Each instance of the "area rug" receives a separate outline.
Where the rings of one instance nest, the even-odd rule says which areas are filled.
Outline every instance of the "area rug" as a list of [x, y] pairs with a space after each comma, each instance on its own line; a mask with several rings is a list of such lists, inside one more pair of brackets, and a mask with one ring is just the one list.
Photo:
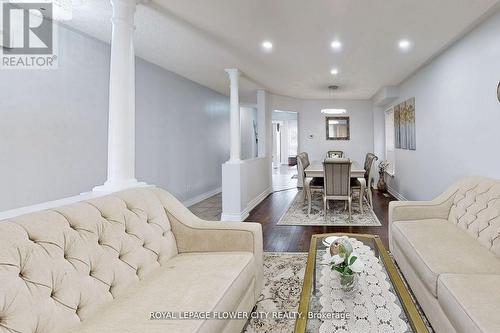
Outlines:
[[[264, 258], [264, 287], [257, 303], [257, 312], [266, 313], [278, 312], [287, 313], [297, 311], [299, 303], [307, 259], [307, 253], [266, 252], [263, 256]], [[257, 319], [250, 319], [243, 333], [289, 333], [294, 332], [295, 320], [287, 318], [265, 318], [261, 317]], [[430, 333], [433, 333], [432, 328], [413, 295], [409, 289], [412, 298]], [[397, 265], [398, 273], [402, 276]], [[408, 288], [404, 277], [403, 281]]]
[[[307, 253], [276, 253], [268, 252], [264, 254], [264, 287], [257, 303], [257, 312], [268, 313], [288, 313], [297, 311], [300, 297], [307, 258]], [[287, 318], [269, 318], [251, 319], [246, 328], [245, 333], [288, 333], [294, 331], [295, 319]]]
[[317, 193], [313, 193], [312, 198], [311, 214], [307, 217], [307, 203], [303, 204], [303, 191], [299, 191], [289, 207], [279, 220], [277, 225], [300, 226], [381, 226], [380, 222], [366, 200], [364, 200], [363, 207], [363, 212], [360, 212], [357, 197], [353, 198], [352, 207], [352, 218], [349, 223], [348, 211], [344, 209], [344, 202], [338, 201], [330, 201], [330, 207], [325, 220], [323, 208], [323, 203], [321, 195]]

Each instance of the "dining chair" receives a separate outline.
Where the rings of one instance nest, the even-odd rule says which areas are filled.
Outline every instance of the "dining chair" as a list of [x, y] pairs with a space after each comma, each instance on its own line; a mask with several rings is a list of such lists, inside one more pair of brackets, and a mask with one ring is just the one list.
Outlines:
[[[372, 191], [371, 192], [373, 182], [374, 182], [372, 170], [375, 163], [378, 159], [378, 157], [372, 153], [367, 153], [365, 159], [364, 167], [365, 171], [364, 177], [366, 186], [364, 189], [363, 193], [361, 193], [361, 184], [360, 180], [355, 178], [351, 180], [351, 189], [359, 192], [359, 196], [364, 196], [366, 192], [370, 206], [373, 208]], [[361, 211], [361, 206], [360, 209]]]
[[332, 151], [328, 151], [327, 154], [326, 158], [343, 158], [344, 154], [344, 152], [343, 151], [333, 150]]
[[[308, 186], [310, 193], [310, 200], [308, 200], [308, 203], [307, 216], [309, 216], [311, 211], [312, 201], [312, 200], [314, 193], [319, 193], [323, 194], [324, 192], [324, 179], [320, 177], [306, 177], [304, 181], [309, 184]], [[306, 194], [304, 190], [304, 201], [303, 201], [305, 204], [307, 194]]]
[[303, 153], [300, 153], [296, 156], [297, 160], [297, 187], [299, 188], [303, 188], [304, 184], [305, 171], [304, 173], [304, 171], [307, 166], [305, 166], [304, 157]]
[[324, 214], [325, 219], [327, 218], [328, 202], [330, 200], [342, 200], [348, 204], [349, 216], [349, 222], [351, 222], [351, 188], [350, 183], [352, 162], [350, 159], [340, 158], [328, 158], [323, 161], [324, 169], [324, 190], [323, 194]]
[[307, 152], [303, 152], [297, 155], [297, 160], [298, 178], [297, 187], [302, 188], [303, 204], [305, 204], [307, 197], [306, 188], [309, 188], [311, 198], [308, 202], [308, 206], [307, 215], [309, 216], [311, 209], [311, 205], [312, 197], [314, 193], [323, 193], [323, 179], [315, 177], [306, 177], [305, 170], [310, 164]]
[[308, 154], [306, 152], [302, 152], [297, 155], [297, 169], [298, 173], [297, 186], [299, 188], [303, 188], [304, 184], [305, 173], [305, 169], [310, 165]]

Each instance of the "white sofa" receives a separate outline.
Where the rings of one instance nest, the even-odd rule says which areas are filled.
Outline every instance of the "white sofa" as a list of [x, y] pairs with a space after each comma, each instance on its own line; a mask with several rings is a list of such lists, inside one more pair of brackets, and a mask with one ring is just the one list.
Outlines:
[[475, 177], [464, 179], [453, 186], [435, 200], [427, 202], [391, 202], [389, 208], [389, 231], [390, 247], [397, 263], [436, 332], [441, 333], [450, 333], [454, 332], [467, 333], [483, 332], [500, 333], [500, 180]]
[[260, 223], [208, 222], [196, 217], [170, 194], [158, 188], [149, 187], [126, 190], [102, 197], [57, 208], [0, 221], [0, 333], [8, 333], [94, 333], [241, 332], [247, 320], [150, 320], [152, 311], [251, 311], [263, 287], [262, 236]]

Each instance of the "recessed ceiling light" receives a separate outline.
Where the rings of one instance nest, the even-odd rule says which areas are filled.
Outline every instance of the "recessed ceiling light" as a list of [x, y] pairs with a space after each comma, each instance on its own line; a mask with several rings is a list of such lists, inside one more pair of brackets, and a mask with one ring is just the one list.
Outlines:
[[333, 75], [337, 75], [339, 72], [340, 71], [336, 68], [332, 68], [334, 69], [331, 69], [330, 73]]
[[323, 109], [322, 108], [321, 113], [326, 114], [344, 114], [348, 111], [345, 109]]
[[403, 39], [399, 41], [398, 46], [401, 50], [405, 51], [410, 49], [412, 45], [412, 44], [409, 40], [405, 39]]
[[331, 42], [331, 48], [335, 50], [340, 50], [342, 47], [342, 43], [340, 41], [336, 40], [335, 40]]
[[265, 41], [263, 42], [262, 43], [262, 47], [263, 49], [268, 51], [272, 50], [273, 46], [273, 44], [269, 41]]

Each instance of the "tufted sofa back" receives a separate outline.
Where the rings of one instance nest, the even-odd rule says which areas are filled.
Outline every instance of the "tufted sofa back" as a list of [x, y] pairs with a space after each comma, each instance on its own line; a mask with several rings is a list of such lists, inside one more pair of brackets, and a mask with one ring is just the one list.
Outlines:
[[76, 324], [86, 319], [101, 307], [126, 291], [129, 286], [139, 281], [177, 254], [177, 247], [165, 209], [157, 196], [162, 190], [155, 188], [137, 188], [58, 208], [25, 215], [0, 222], [0, 332], [45, 333], [55, 332], [64, 327]]
[[456, 185], [456, 192], [452, 203], [448, 220], [466, 232], [496, 255], [500, 257], [500, 181], [488, 178], [473, 177], [465, 179]]

